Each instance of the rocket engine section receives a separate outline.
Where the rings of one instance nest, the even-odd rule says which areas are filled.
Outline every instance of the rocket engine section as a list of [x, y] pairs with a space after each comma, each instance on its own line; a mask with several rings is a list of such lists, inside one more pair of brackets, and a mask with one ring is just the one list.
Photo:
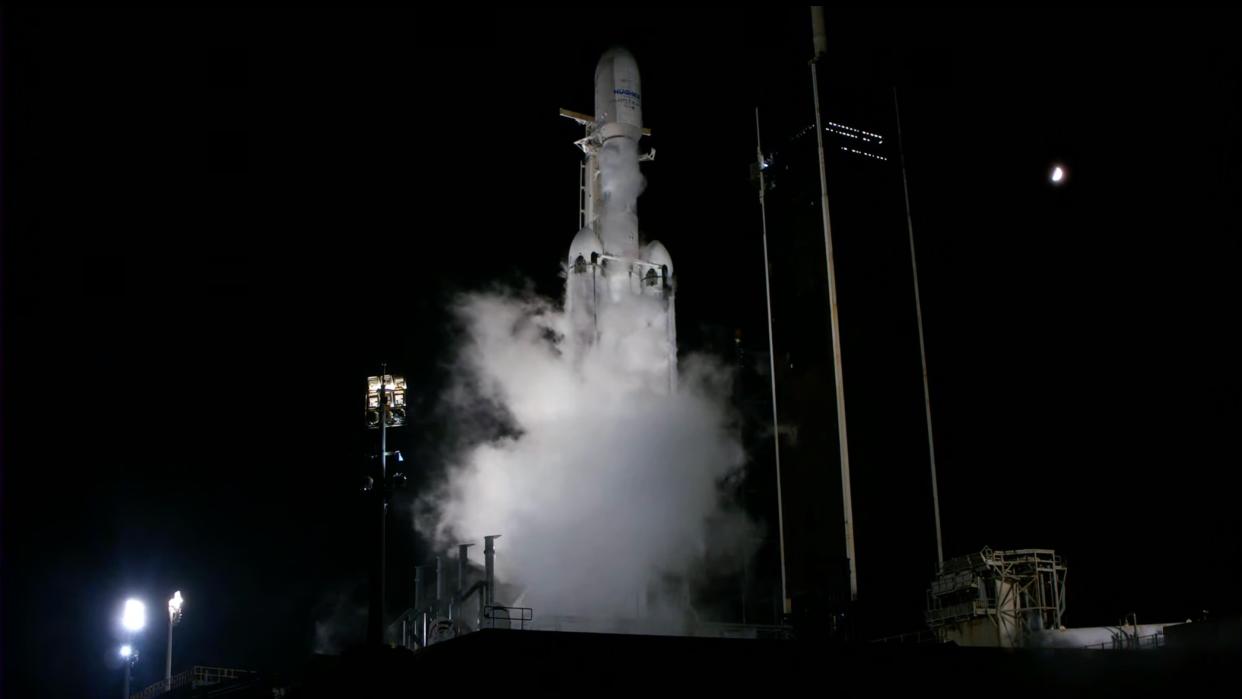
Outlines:
[[584, 126], [587, 135], [576, 143], [585, 155], [580, 169], [579, 230], [569, 249], [566, 308], [573, 327], [573, 342], [581, 348], [600, 342], [604, 318], [625, 308], [638, 310], [637, 316], [645, 319], [645, 326], [631, 331], [658, 334], [666, 355], [668, 390], [676, 385], [676, 349], [673, 264], [667, 249], [656, 240], [642, 246], [638, 229], [637, 200], [645, 184], [638, 163], [654, 159], [654, 149], [640, 155], [639, 140], [650, 132], [642, 127], [641, 81], [636, 61], [628, 51], [615, 47], [602, 55], [595, 70], [595, 113], [594, 117], [564, 110], [560, 113]]

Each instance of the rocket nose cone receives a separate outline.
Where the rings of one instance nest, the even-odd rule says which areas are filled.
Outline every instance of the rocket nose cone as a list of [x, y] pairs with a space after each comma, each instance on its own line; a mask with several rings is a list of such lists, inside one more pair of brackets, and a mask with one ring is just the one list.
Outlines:
[[630, 138], [638, 140], [642, 126], [641, 81], [636, 60], [627, 49], [615, 47], [605, 52], [597, 65], [595, 77], [595, 115], [597, 124], [615, 123], [622, 126]]
[[622, 84], [636, 89], [641, 82], [641, 78], [636, 59], [627, 49], [620, 47], [614, 47], [603, 54], [597, 64], [595, 74], [595, 82], [597, 86], [602, 82], [612, 85]]
[[630, 70], [637, 75], [637, 63], [632, 53], [623, 47], [617, 46], [609, 49], [602, 54], [596, 66], [596, 78], [599, 78], [601, 71], [615, 70], [614, 66], [619, 66]]

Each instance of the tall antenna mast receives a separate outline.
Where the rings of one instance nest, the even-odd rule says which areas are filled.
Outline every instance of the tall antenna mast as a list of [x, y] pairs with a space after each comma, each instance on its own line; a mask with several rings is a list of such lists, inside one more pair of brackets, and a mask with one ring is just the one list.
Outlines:
[[836, 289], [836, 281], [826, 176], [826, 169], [820, 106], [817, 64], [826, 51], [827, 44], [822, 6], [811, 7], [815, 54], [810, 64], [812, 81], [821, 193], [821, 206], [826, 250], [831, 329], [842, 490], [843, 519], [846, 553], [849, 571], [850, 600], [857, 600], [857, 576], [856, 572], [849, 462], [838, 309]]
[[922, 382], [925, 406], [926, 421], [934, 518], [938, 566], [944, 562], [938, 493], [938, 488], [928, 374], [924, 335], [924, 328], [915, 244], [910, 207], [900, 112], [896, 86], [893, 86], [893, 99], [897, 125], [898, 141], [910, 250], [922, 375]]
[[770, 280], [770, 270], [767, 241], [765, 160], [762, 152], [759, 119], [759, 110], [756, 106], [755, 113], [757, 162], [759, 181], [759, 199], [761, 207], [763, 253], [764, 257], [765, 289], [770, 366], [773, 436], [774, 445], [780, 563], [781, 575], [781, 591], [784, 615], [792, 614], [792, 600], [788, 596], [783, 514], [783, 501], [781, 471], [779, 423], [776, 384], [776, 374]]

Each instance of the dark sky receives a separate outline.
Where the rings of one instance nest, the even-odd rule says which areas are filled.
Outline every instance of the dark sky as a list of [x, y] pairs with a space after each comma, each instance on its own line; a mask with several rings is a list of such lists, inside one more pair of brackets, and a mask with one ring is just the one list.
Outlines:
[[[6, 695], [113, 696], [118, 690], [113, 623], [125, 595], [144, 596], [156, 620], [173, 588], [187, 595], [186, 620], [178, 631], [178, 662], [290, 671], [309, 654], [315, 624], [341, 600], [362, 600], [367, 548], [355, 490], [367, 444], [360, 428], [360, 381], [383, 359], [406, 373], [419, 396], [403, 447], [433, 470], [444, 426], [434, 401], [452, 351], [444, 306], [455, 292], [504, 281], [558, 293], [557, 265], [575, 230], [576, 130], [555, 109], [589, 111], [595, 59], [614, 42], [631, 47], [643, 71], [645, 115], [659, 153], [640, 207], [644, 231], [666, 243], [678, 263], [680, 335], [709, 351], [714, 328], [763, 329], [758, 223], [747, 167], [754, 153], [751, 109], [805, 76], [811, 36], [803, 7], [786, 10], [479, 12], [452, 16], [423, 13], [94, 11], [4, 13], [3, 446], [3, 679]], [[918, 236], [948, 552], [1049, 543], [1074, 555], [1068, 591], [1080, 624], [1108, 623], [1127, 610], [1164, 620], [1206, 609], [1239, 612], [1230, 575], [1241, 559], [1232, 473], [1238, 462], [1237, 301], [1240, 53], [1224, 19], [1206, 12], [828, 12], [833, 53], [894, 76], [902, 89], [913, 215]], [[133, 684], [154, 682], [163, 666], [163, 629], [148, 630]], [[1068, 185], [1052, 189], [1045, 179], [1053, 160], [1069, 165]], [[777, 311], [822, 324], [823, 307]], [[927, 522], [907, 522], [921, 547]]]

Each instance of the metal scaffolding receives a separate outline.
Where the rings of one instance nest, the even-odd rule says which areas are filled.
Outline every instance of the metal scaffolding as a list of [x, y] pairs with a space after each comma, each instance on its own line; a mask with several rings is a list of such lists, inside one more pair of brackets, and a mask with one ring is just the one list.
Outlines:
[[982, 551], [943, 562], [927, 594], [926, 622], [941, 642], [953, 641], [965, 645], [982, 645], [1006, 647], [1023, 647], [1033, 633], [1049, 629], [1060, 629], [1065, 607], [1065, 589], [1066, 567], [1052, 549], [1029, 549], [995, 551], [985, 547]]

